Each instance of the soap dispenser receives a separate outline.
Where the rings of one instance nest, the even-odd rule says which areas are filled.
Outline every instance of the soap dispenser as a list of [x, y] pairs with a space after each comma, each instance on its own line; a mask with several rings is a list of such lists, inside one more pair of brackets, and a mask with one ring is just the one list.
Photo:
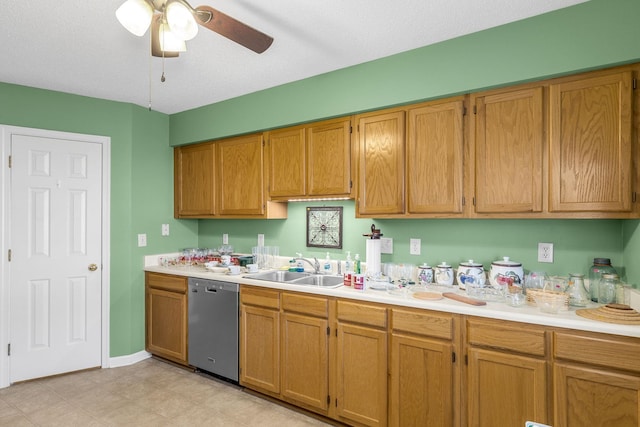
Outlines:
[[323, 268], [325, 273], [330, 274], [331, 272], [331, 261], [329, 252], [327, 252], [326, 255], [325, 262]]

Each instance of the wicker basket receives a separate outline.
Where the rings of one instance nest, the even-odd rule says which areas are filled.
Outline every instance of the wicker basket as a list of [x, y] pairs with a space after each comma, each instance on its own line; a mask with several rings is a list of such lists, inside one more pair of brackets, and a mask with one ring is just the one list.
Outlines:
[[540, 289], [526, 289], [526, 301], [528, 305], [533, 306], [537, 306], [535, 299], [536, 296], [541, 294], [550, 295], [554, 296], [562, 301], [562, 305], [560, 310], [565, 311], [569, 310], [569, 295], [565, 293], [561, 292], [553, 291], [547, 291]]

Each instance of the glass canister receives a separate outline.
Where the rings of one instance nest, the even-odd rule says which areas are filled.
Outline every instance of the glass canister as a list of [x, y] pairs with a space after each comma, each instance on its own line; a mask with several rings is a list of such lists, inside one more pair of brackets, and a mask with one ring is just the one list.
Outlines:
[[569, 296], [569, 305], [577, 307], [585, 307], [590, 301], [590, 296], [587, 291], [584, 284], [584, 274], [574, 274], [569, 275], [568, 285], [566, 291]]
[[612, 267], [610, 258], [594, 258], [593, 264], [589, 271], [589, 291], [590, 297], [593, 302], [598, 302], [599, 298], [599, 293], [598, 286], [603, 274], [617, 274], [616, 270]]
[[619, 276], [616, 274], [602, 274], [602, 277], [599, 283], [598, 288], [598, 303], [603, 304], [608, 304], [616, 301], [616, 288], [619, 282]]

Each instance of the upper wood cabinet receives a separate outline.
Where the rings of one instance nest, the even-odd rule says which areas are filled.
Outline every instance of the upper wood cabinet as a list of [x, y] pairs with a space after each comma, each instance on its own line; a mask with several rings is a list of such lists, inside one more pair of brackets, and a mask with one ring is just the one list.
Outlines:
[[550, 180], [549, 211], [554, 212], [630, 212], [632, 208], [633, 179], [632, 120], [633, 87], [632, 71], [619, 71], [598, 73], [570, 78], [550, 85]]
[[285, 200], [296, 198], [350, 197], [352, 193], [351, 160], [351, 118], [336, 119], [272, 131], [267, 134], [269, 181], [269, 195], [272, 200]]
[[461, 214], [463, 210], [463, 157], [464, 129], [463, 125], [464, 105], [464, 97], [460, 97], [447, 100], [432, 102], [408, 110], [407, 157], [406, 162], [407, 214]]
[[211, 216], [216, 215], [216, 176], [215, 172], [216, 152], [214, 142], [204, 143], [174, 148], [174, 217], [181, 218]]
[[412, 106], [356, 116], [358, 143], [358, 176], [357, 217], [452, 216], [461, 216], [463, 211], [464, 97], [457, 97]]
[[261, 133], [199, 144], [174, 148], [174, 178], [175, 210], [174, 214], [176, 218], [286, 218], [287, 210], [286, 204], [266, 201], [263, 139]]
[[402, 214], [404, 210], [404, 178], [405, 110], [396, 110], [356, 116], [358, 140], [358, 173], [357, 216], [369, 216]]
[[518, 90], [510, 89], [475, 94], [471, 97], [475, 118], [475, 126], [473, 126], [475, 164], [470, 164], [475, 180], [475, 192], [472, 196], [476, 213], [512, 213], [523, 212], [530, 213], [541, 212], [543, 208], [543, 155], [546, 143], [543, 95], [543, 86], [537, 86]]

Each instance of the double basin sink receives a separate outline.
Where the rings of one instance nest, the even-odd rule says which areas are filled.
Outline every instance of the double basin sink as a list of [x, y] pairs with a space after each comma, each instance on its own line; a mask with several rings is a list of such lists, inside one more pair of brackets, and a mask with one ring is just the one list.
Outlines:
[[343, 277], [338, 275], [318, 274], [303, 272], [299, 272], [281, 271], [278, 270], [274, 271], [270, 271], [245, 275], [244, 277], [249, 279], [260, 280], [283, 283], [299, 285], [314, 286], [326, 288], [336, 288], [343, 285]]

